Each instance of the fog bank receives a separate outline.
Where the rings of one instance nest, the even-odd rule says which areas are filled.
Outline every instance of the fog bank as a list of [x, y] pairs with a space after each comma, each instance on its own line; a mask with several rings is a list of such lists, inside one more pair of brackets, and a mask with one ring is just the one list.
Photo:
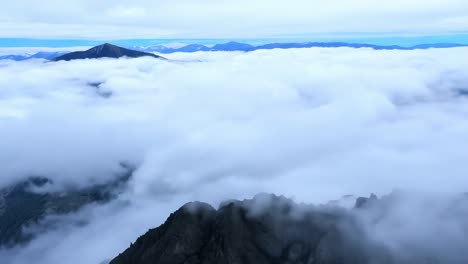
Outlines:
[[112, 180], [120, 169], [119, 162], [125, 161], [137, 166], [128, 191], [113, 203], [99, 207], [93, 206], [64, 218], [62, 227], [38, 238], [27, 246], [0, 253], [10, 263], [58, 263], [67, 258], [67, 263], [98, 263], [119, 253], [147, 229], [161, 224], [170, 213], [188, 201], [199, 200], [216, 205], [225, 199], [250, 197], [260, 192], [282, 194], [301, 202], [321, 203], [347, 194], [366, 195], [370, 193], [385, 194], [395, 189], [417, 190], [432, 193], [460, 193], [467, 190], [468, 159], [466, 153], [468, 146], [468, 48], [403, 51], [380, 51], [348, 48], [326, 49], [310, 49], [257, 51], [249, 53], [226, 52], [171, 54], [170, 58], [178, 62], [168, 62], [149, 58], [88, 60], [52, 63], [41, 61], [13, 62], [0, 60], [0, 186], [5, 186], [31, 175], [51, 177], [58, 189], [68, 186], [87, 186]]

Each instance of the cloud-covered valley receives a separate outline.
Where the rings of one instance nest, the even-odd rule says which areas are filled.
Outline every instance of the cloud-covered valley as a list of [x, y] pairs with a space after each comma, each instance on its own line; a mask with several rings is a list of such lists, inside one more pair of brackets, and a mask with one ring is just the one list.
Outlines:
[[44, 176], [53, 180], [56, 189], [72, 186], [87, 186], [112, 180], [120, 169], [119, 162], [125, 162], [136, 165], [128, 190], [108, 205], [91, 206], [63, 218], [61, 228], [46, 233], [24, 247], [1, 251], [0, 256], [14, 264], [26, 263], [33, 258], [36, 263], [58, 263], [65, 258], [67, 263], [98, 263], [119, 253], [147, 229], [161, 224], [170, 213], [188, 201], [199, 200], [216, 205], [225, 199], [250, 197], [260, 192], [281, 194], [301, 202], [322, 203], [348, 194], [367, 195], [371, 192], [385, 194], [397, 189], [434, 193], [462, 193], [468, 189], [468, 48], [402, 51], [343, 48], [329, 49], [268, 50], [247, 53], [225, 52], [201, 52], [190, 54], [171, 54], [169, 62], [152, 58], [85, 60], [52, 63], [39, 60], [22, 62], [0, 61], [0, 186], [5, 186], [30, 176]]

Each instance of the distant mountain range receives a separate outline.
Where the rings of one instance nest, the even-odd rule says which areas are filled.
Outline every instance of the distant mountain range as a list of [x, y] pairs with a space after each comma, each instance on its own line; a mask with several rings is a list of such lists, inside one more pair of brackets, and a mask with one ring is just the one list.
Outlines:
[[125, 48], [106, 43], [95, 47], [85, 51], [71, 52], [39, 52], [32, 55], [8, 55], [0, 56], [0, 60], [5, 60], [22, 61], [32, 59], [41, 59], [58, 61], [63, 60], [102, 58], [106, 57], [111, 58], [129, 57], [131, 58], [147, 56], [165, 59], [152, 53], [169, 54], [179, 52], [186, 53], [190, 53], [202, 51], [234, 51], [249, 52], [257, 50], [283, 49], [320, 47], [321, 48], [338, 48], [342, 47], [355, 48], [369, 48], [377, 50], [408, 50], [438, 48], [447, 48], [464, 47], [468, 46], [463, 44], [446, 43], [426, 44], [422, 44], [409, 47], [404, 47], [396, 45], [389, 45], [389, 46], [358, 43], [336, 42], [315, 42], [293, 43], [273, 43], [256, 46], [244, 43], [236, 42], [229, 42], [222, 44], [217, 44], [213, 46], [209, 46], [198, 44], [191, 44], [175, 48], [164, 45], [160, 45], [145, 47], [129, 47]]
[[8, 60], [21, 61], [33, 59], [40, 59], [51, 60], [67, 53], [68, 52], [40, 52], [30, 55], [31, 54], [20, 55], [8, 55], [0, 56], [0, 60]]
[[236, 42], [227, 42], [229, 43], [219, 44], [210, 47], [198, 44], [192, 44], [176, 48], [172, 48], [162, 45], [147, 47], [134, 47], [134, 48], [142, 51], [168, 54], [178, 52], [187, 52], [210, 51], [241, 51], [248, 52], [257, 50], [280, 49], [303, 48], [311, 48], [315, 47], [328, 48], [337, 48], [341, 47], [358, 48], [369, 48], [377, 50], [411, 50], [418, 49], [441, 48], [463, 47], [468, 45], [448, 43], [428, 44], [423, 44], [410, 47], [404, 47], [396, 45], [387, 46], [358, 43], [334, 42], [315, 42], [293, 43], [273, 43], [256, 46], [248, 44]]

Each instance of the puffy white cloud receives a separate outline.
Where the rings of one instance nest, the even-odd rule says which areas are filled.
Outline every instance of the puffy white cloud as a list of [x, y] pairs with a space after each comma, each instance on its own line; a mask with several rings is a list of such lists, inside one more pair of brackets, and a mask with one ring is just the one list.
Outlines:
[[0, 36], [47, 37], [86, 37], [90, 38], [175, 37], [181, 38], [192, 37], [267, 37], [292, 34], [306, 34], [340, 32], [353, 33], [357, 32], [442, 33], [467, 30], [465, 21], [468, 8], [466, 1], [460, 0], [400, 0], [392, 1], [352, 0], [344, 1], [340, 0], [318, 1], [302, 0], [280, 1], [253, 0], [227, 1], [201, 0], [153, 1], [143, 0], [135, 1], [123, 0], [111, 2], [107, 1], [73, 0], [61, 3], [54, 1], [23, 0], [3, 3], [0, 13]]
[[[172, 54], [170, 59], [201, 62], [169, 62], [149, 58], [112, 60], [108, 59], [51, 63], [40, 61], [14, 62], [0, 62], [0, 164], [2, 168], [0, 186], [26, 175], [46, 175], [58, 183], [87, 185], [111, 179], [119, 161], [130, 161], [140, 166], [133, 176], [130, 190], [115, 202], [102, 207], [91, 207], [65, 219], [65, 223], [78, 219], [85, 219], [90, 224], [78, 227], [72, 224], [42, 236], [26, 247], [0, 253], [5, 257], [10, 254], [11, 263], [26, 263], [34, 257], [37, 263], [55, 263], [66, 258], [69, 263], [96, 263], [114, 256], [148, 228], [157, 226], [174, 210], [187, 201], [199, 200], [215, 204], [225, 199], [250, 197], [259, 192], [275, 192], [305, 202], [322, 202], [347, 194], [387, 193], [396, 188], [443, 192], [461, 192], [467, 189], [468, 107], [467, 100], [468, 48], [406, 51], [377, 51], [369, 49], [314, 49], [267, 50], [244, 53], [228, 53], [220, 52], [185, 54]], [[90, 83], [102, 83], [97, 89]]]

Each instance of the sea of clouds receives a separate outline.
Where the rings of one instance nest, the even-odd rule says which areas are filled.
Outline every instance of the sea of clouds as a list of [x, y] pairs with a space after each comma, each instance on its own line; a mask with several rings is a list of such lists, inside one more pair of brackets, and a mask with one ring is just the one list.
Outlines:
[[321, 203], [349, 194], [366, 195], [370, 193], [385, 194], [397, 189], [435, 193], [462, 193], [468, 189], [468, 48], [401, 51], [341, 48], [329, 49], [314, 48], [310, 49], [272, 50], [249, 52], [214, 52], [170, 55], [170, 62], [151, 58], [84, 60], [65, 62], [26, 61], [22, 62], [0, 61], [0, 188], [30, 176], [45, 176], [51, 178], [58, 189], [70, 185], [84, 187], [113, 180], [122, 161], [137, 165], [128, 190], [111, 204], [88, 207], [77, 213], [60, 218], [62, 227], [42, 235], [26, 246], [0, 252], [0, 257], [12, 264], [35, 263], [99, 263], [115, 256], [149, 228], [159, 226], [170, 213], [188, 201], [198, 200], [217, 205], [222, 200], [248, 198], [260, 192], [281, 194], [300, 202]]

